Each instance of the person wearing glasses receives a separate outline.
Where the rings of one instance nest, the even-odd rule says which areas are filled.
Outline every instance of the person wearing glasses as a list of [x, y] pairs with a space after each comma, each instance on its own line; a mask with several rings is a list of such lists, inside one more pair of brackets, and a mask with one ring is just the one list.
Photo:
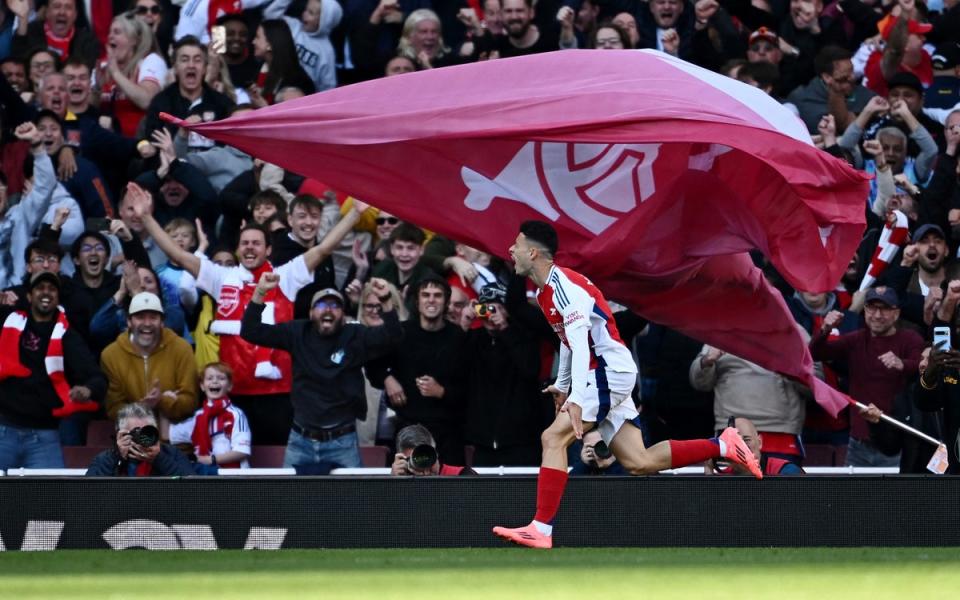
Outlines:
[[344, 297], [337, 289], [329, 288], [316, 292], [312, 298], [309, 320], [300, 319], [272, 325], [264, 322], [265, 301], [280, 284], [280, 274], [267, 272], [262, 274], [241, 322], [240, 336], [249, 343], [289, 352], [292, 358], [293, 385], [290, 398], [293, 408], [293, 420], [284, 458], [284, 467], [315, 469], [325, 464], [331, 467], [361, 467], [356, 421], [365, 415], [367, 408], [363, 368], [368, 361], [385, 355], [398, 345], [403, 335], [392, 295], [386, 293], [380, 301], [382, 325], [371, 327], [345, 322]]
[[868, 290], [865, 297], [864, 318], [866, 327], [834, 338], [830, 333], [843, 321], [843, 314], [838, 311], [828, 313], [809, 344], [813, 360], [844, 361], [848, 366], [849, 396], [867, 405], [869, 409], [860, 411], [860, 418], [852, 417], [849, 444], [846, 461], [849, 466], [882, 467], [899, 467], [900, 454], [889, 456], [880, 451], [871, 439], [870, 423], [877, 423], [882, 412], [889, 412], [893, 409], [895, 397], [917, 376], [919, 363], [924, 346], [923, 338], [913, 330], [897, 328], [900, 315], [900, 302], [895, 289], [885, 286], [878, 286]]

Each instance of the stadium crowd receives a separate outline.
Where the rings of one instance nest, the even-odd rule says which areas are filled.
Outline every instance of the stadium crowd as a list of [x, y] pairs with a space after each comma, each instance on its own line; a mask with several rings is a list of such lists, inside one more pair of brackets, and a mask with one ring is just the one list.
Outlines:
[[[800, 472], [808, 448], [830, 448], [855, 466], [899, 466], [903, 472], [922, 472], [934, 448], [878, 421], [885, 412], [947, 442], [954, 472], [960, 464], [960, 351], [932, 347], [934, 327], [958, 331], [960, 215], [957, 154], [960, 130], [960, 8], [956, 0], [697, 0], [242, 0], [112, 0], [7, 0], [0, 8], [0, 245], [0, 469], [63, 467], [62, 447], [84, 446], [91, 422], [115, 421], [115, 443], [96, 458], [90, 472], [103, 475], [214, 473], [222, 466], [246, 467], [258, 447], [286, 446], [284, 464], [321, 472], [333, 466], [360, 467], [360, 446], [382, 445], [400, 451], [383, 462], [402, 474], [416, 444], [435, 446], [441, 467], [419, 471], [461, 473], [445, 465], [538, 465], [541, 431], [553, 418], [553, 402], [540, 391], [553, 380], [557, 339], [532, 300], [536, 292], [503, 259], [420, 228], [312, 180], [159, 120], [162, 111], [191, 122], [207, 122], [354, 82], [470, 62], [569, 49], [657, 49], [764, 90], [801, 118], [820, 148], [875, 176], [864, 205], [868, 229], [837, 290], [823, 294], [791, 289], [758, 255], [757, 264], [782, 293], [827, 381], [870, 407], [831, 417], [814, 402], [807, 387], [617, 307], [616, 324], [641, 368], [636, 394], [647, 441], [708, 437], [732, 423], [761, 455], [767, 474]], [[572, 450], [576, 473], [621, 473], [594, 434]], [[896, 255], [869, 289], [859, 289], [879, 245], [897, 242], [881, 235], [886, 225], [910, 231]], [[402, 445], [394, 447], [396, 433], [413, 424]]]

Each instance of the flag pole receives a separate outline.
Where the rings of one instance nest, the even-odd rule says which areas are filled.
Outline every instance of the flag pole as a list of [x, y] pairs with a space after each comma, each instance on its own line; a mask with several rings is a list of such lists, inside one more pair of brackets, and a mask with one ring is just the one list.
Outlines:
[[[906, 424], [891, 417], [884, 413], [881, 412], [880, 419], [894, 426], [936, 446], [942, 445], [942, 442]], [[850, 399], [850, 403], [866, 411], [869, 407], [860, 402]]]

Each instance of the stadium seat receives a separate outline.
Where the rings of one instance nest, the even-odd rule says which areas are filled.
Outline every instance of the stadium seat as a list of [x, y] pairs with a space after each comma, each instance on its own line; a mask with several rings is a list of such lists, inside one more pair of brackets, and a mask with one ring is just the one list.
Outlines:
[[69, 469], [84, 469], [88, 468], [97, 454], [112, 447], [90, 446], [65, 446], [62, 448], [65, 467]]
[[389, 466], [389, 448], [382, 446], [361, 446], [360, 449], [361, 460], [364, 467], [373, 468], [383, 468]]
[[283, 462], [286, 446], [274, 446], [260, 445], [252, 447], [250, 460], [249, 460], [251, 468], [282, 468]]
[[101, 419], [102, 420], [93, 420], [88, 423], [87, 430], [87, 446], [96, 447], [112, 447], [115, 442], [115, 427], [113, 421]]
[[816, 466], [831, 467], [836, 465], [836, 457], [835, 446], [828, 444], [804, 444], [804, 448], [806, 455], [804, 462], [804, 466]]

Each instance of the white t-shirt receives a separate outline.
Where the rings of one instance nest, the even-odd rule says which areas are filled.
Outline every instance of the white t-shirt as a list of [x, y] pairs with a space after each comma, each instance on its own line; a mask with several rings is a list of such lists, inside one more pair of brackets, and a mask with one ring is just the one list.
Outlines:
[[[250, 455], [252, 451], [252, 439], [250, 427], [244, 412], [232, 404], [226, 409], [232, 413], [234, 422], [231, 435], [229, 439], [222, 431], [213, 431], [215, 424], [214, 420], [210, 423], [211, 429], [212, 454], [217, 455], [232, 451], [241, 452]], [[171, 424], [169, 432], [171, 444], [192, 444], [192, 437], [197, 417], [202, 413], [202, 407], [191, 417], [179, 423]], [[251, 468], [247, 459], [241, 462], [240, 468]]]

